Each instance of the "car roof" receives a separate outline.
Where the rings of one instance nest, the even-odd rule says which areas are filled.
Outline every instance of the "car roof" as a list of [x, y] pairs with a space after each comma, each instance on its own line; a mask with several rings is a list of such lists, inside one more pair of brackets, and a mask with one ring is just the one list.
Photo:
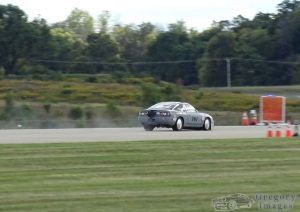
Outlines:
[[165, 102], [159, 102], [149, 107], [151, 107], [161, 105], [172, 105], [183, 104], [187, 104], [192, 105], [186, 102], [177, 102], [173, 101], [175, 102], [171, 101], [169, 102], [167, 101]]
[[156, 104], [178, 104], [182, 102], [180, 102], [159, 102]]
[[190, 103], [182, 102], [175, 102], [169, 101], [171, 102], [166, 101], [168, 102], [159, 102], [155, 104], [188, 104]]

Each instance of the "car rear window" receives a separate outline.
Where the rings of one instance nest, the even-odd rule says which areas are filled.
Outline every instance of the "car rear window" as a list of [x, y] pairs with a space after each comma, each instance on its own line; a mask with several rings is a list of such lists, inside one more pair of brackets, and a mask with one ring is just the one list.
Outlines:
[[166, 103], [159, 103], [157, 104], [156, 104], [150, 107], [149, 109], [163, 109], [172, 110], [177, 104], [172, 103], [174, 104]]

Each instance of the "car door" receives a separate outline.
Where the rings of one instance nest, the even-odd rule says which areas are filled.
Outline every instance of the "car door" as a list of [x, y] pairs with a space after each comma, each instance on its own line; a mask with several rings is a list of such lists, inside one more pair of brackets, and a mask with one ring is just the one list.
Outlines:
[[201, 113], [198, 112], [194, 107], [189, 104], [185, 104], [186, 111], [189, 117], [189, 126], [192, 127], [197, 127], [197, 128], [202, 126], [203, 124], [203, 118], [201, 114]]
[[187, 122], [187, 118], [184, 106], [182, 105], [184, 104], [179, 104], [172, 110], [176, 111], [176, 116], [179, 117], [183, 117], [184, 121], [184, 125], [186, 126]]
[[203, 113], [200, 113], [200, 112], [196, 110], [196, 115], [194, 115], [198, 118], [197, 119], [196, 127], [202, 127], [204, 123], [204, 120], [205, 116], [204, 118]]
[[186, 127], [190, 127], [191, 125], [191, 118], [188, 114], [185, 106], [183, 105], [185, 104], [179, 104], [179, 105], [174, 108], [174, 109], [177, 113], [177, 117], [183, 117], [184, 121], [184, 126]]

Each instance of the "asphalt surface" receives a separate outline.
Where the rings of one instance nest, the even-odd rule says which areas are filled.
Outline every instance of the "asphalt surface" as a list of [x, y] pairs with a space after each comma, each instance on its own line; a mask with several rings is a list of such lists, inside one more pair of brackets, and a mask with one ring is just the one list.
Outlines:
[[[170, 129], [155, 129], [151, 132], [147, 132], [142, 128], [88, 128], [64, 129], [27, 129], [5, 130], [0, 130], [0, 144], [6, 144], [37, 143], [47, 143], [80, 142], [102, 142], [109, 141], [107, 142], [119, 141], [134, 141], [157, 140], [179, 140], [202, 139], [218, 139], [251, 138], [261, 138], [266, 137], [267, 127], [265, 126], [216, 126], [212, 131], [186, 130], [175, 132]], [[284, 134], [284, 129], [281, 130]]]

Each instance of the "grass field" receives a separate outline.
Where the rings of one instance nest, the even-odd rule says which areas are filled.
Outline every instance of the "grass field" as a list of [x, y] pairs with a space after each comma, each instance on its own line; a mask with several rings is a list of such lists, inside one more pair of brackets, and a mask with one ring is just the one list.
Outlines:
[[[254, 139], [250, 140], [218, 140], [123, 142], [99, 143], [8, 145], [0, 145], [0, 211], [103, 211], [107, 212], [158, 211], [195, 211], [199, 212], [214, 211], [210, 204], [212, 199], [226, 194], [243, 193], [253, 198], [256, 193], [275, 194], [279, 193], [300, 195], [300, 141], [295, 139]], [[296, 199], [294, 207], [291, 211], [300, 211], [300, 200]], [[255, 205], [252, 209], [243, 209], [237, 211], [258, 211]]]

